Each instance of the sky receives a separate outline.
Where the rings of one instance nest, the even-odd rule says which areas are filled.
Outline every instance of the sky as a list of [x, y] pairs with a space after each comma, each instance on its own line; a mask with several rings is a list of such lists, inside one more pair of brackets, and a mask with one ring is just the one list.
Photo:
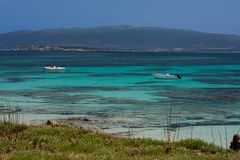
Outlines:
[[31, 30], [35, 30], [47, 28], [84, 27], [89, 27], [111, 25], [123, 25], [146, 26], [186, 29], [215, 33], [234, 34], [240, 34], [240, 0], [0, 0], [0, 33], [26, 29]]

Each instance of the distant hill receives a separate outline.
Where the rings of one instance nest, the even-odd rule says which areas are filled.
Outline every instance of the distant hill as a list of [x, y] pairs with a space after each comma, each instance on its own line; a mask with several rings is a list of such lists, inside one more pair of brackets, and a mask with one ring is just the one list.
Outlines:
[[200, 32], [188, 30], [170, 29], [165, 28], [149, 27], [120, 26], [102, 26], [104, 27], [84, 28], [48, 29], [34, 31], [22, 30], [8, 33], [0, 34], [0, 50], [16, 48], [16, 46], [23, 46], [38, 45], [43, 46], [47, 45], [54, 46], [83, 47], [87, 48], [118, 49], [147, 50], [166, 51], [170, 50], [179, 51], [240, 51], [240, 35], [230, 35], [207, 33]]

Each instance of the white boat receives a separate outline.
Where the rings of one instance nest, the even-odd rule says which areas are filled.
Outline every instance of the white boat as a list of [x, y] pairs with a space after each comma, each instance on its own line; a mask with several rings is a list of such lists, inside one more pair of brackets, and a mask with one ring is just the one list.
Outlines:
[[165, 74], [159, 73], [155, 73], [153, 74], [152, 74], [155, 78], [160, 79], [181, 79], [181, 76], [177, 74], [171, 74], [167, 73]]
[[45, 70], [54, 71], [60, 71], [65, 70], [65, 67], [55, 66], [48, 66], [44, 67]]

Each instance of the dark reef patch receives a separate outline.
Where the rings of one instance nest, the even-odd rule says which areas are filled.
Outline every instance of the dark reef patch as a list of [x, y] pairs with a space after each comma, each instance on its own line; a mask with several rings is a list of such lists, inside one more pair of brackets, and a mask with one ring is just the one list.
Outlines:
[[13, 83], [17, 83], [31, 81], [36, 80], [43, 79], [45, 78], [33, 78], [19, 77], [15, 77], [11, 78], [6, 78], [8, 79], [2, 82]]
[[155, 93], [152, 93], [156, 96], [159, 96], [170, 97], [175, 101], [186, 102], [190, 101], [201, 104], [201, 103], [205, 103], [212, 102], [214, 101], [217, 106], [218, 104], [218, 103], [233, 102], [239, 102], [240, 100], [240, 89], [238, 88], [184, 88], [168, 87], [164, 87], [164, 91]]
[[31, 71], [24, 72], [18, 71], [20, 72], [9, 72], [1, 73], [0, 76], [3, 77], [8, 77], [23, 76], [29, 76], [40, 75], [43, 73], [41, 72], [29, 72]]
[[230, 79], [230, 78], [226, 79], [225, 80], [224, 75], [221, 79], [211, 78], [212, 79], [208, 78], [203, 78], [205, 79], [201, 78], [195, 79], [193, 80], [208, 84], [223, 84], [236, 85], [240, 85], [240, 79], [232, 79], [234, 78]]
[[230, 115], [226, 115], [225, 118], [228, 119], [240, 119], [240, 114], [234, 114]]
[[143, 73], [103, 73], [101, 74], [90, 74], [87, 76], [92, 77], [117, 77], [132, 76], [148, 76], [151, 74]]
[[135, 83], [137, 85], [142, 85], [153, 84], [160, 83], [157, 81], [144, 81]]
[[204, 120], [206, 118], [204, 117], [199, 117], [195, 116], [197, 117], [187, 117], [184, 119], [189, 120]]
[[140, 72], [139, 71], [141, 72], [142, 71], [146, 72], [144, 71], [158, 72], [165, 72], [169, 70], [169, 68], [165, 67], [158, 67], [154, 68], [146, 68], [143, 70], [136, 70], [136, 72]]
[[[240, 125], [240, 121], [230, 121], [226, 122], [225, 120], [213, 120], [211, 121], [204, 121], [191, 123], [185, 122], [181, 123], [180, 127], [185, 127], [200, 126], [212, 126], [227, 125]], [[178, 128], [179, 126], [179, 124], [177, 123], [173, 123], [170, 125], [166, 127], [174, 128]]]
[[68, 92], [72, 93], [77, 92], [83, 92], [84, 90], [84, 92], [101, 91], [122, 91], [131, 90], [131, 87], [127, 87], [125, 86], [121, 87], [117, 86], [61, 86], [59, 87], [41, 87], [42, 91], [47, 90], [50, 92], [64, 92], [64, 93]]

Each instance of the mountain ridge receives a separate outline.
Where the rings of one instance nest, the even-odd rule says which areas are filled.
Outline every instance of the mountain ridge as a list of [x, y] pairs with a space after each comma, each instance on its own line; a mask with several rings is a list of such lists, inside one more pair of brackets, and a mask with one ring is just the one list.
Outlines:
[[194, 51], [203, 51], [207, 50], [214, 51], [222, 50], [227, 51], [233, 51], [235, 52], [240, 51], [240, 35], [210, 33], [208, 33], [190, 30], [156, 27], [152, 27], [144, 26], [140, 27], [124, 25], [119, 25], [115, 26], [105, 26], [82, 28], [78, 27], [68, 28], [51, 28], [32, 31], [33, 30], [22, 30], [6, 33], [0, 33], [0, 50], [7, 50], [15, 48], [18, 46], [29, 46], [33, 45], [42, 46], [67, 46], [72, 47], [95, 48], [117, 50], [122, 50], [126, 49], [135, 50], [170, 50], [179, 49], [185, 51], [193, 50]]

